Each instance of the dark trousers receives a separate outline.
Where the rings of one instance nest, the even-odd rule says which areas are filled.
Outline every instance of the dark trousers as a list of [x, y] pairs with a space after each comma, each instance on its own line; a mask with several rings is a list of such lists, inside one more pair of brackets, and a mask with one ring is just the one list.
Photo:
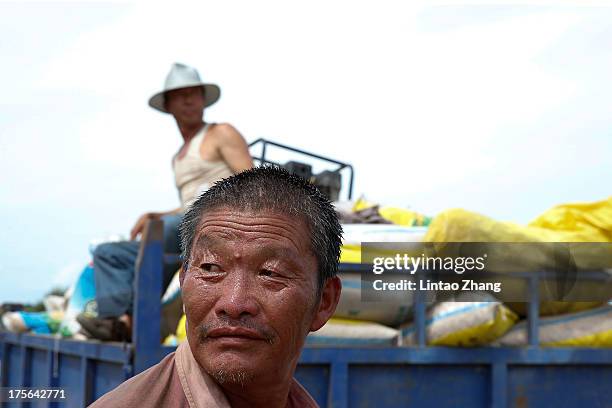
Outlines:
[[[124, 314], [132, 314], [133, 302], [133, 283], [135, 272], [135, 266], [141, 242], [135, 241], [123, 241], [119, 242], [101, 244], [95, 249], [93, 257], [97, 304], [98, 308], [98, 316], [102, 318], [118, 317]], [[180, 253], [180, 247], [178, 233], [178, 228], [182, 215], [170, 215], [162, 218], [164, 222], [164, 251], [170, 253]], [[164, 264], [163, 271], [163, 288], [165, 289], [180, 265], [176, 264]]]

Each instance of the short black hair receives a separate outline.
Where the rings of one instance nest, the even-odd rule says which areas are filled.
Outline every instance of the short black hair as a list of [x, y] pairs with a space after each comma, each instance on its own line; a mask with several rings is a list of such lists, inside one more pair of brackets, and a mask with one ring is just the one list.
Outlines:
[[318, 264], [317, 292], [319, 296], [327, 279], [336, 276], [341, 248], [342, 229], [333, 205], [313, 184], [298, 176], [291, 174], [284, 169], [274, 166], [261, 166], [240, 173], [217, 182], [194, 202], [184, 216], [179, 228], [182, 250], [183, 270], [187, 272], [195, 234], [202, 217], [207, 211], [224, 207], [244, 211], [276, 211], [290, 217], [300, 218], [305, 221], [310, 231], [311, 247]]

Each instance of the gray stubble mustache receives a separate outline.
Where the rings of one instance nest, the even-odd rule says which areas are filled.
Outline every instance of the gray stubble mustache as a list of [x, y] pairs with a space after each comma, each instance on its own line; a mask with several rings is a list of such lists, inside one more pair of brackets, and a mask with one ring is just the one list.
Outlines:
[[203, 323], [198, 326], [199, 340], [203, 342], [207, 340], [209, 336], [208, 335], [211, 330], [223, 328], [243, 328], [257, 332], [268, 344], [274, 344], [276, 337], [275, 333], [270, 329], [249, 320], [243, 319], [238, 320], [227, 318], [221, 318], [213, 323]]

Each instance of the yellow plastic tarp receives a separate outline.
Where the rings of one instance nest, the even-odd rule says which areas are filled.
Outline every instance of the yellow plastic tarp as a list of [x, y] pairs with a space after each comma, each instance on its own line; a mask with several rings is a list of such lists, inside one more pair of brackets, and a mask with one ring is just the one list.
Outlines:
[[522, 226], [514, 223], [497, 221], [479, 214], [460, 209], [453, 209], [445, 211], [436, 216], [429, 227], [425, 238], [426, 242], [612, 242], [612, 196], [606, 200], [588, 203], [562, 204], [547, 211], [526, 226]]
[[[408, 209], [389, 206], [380, 206], [378, 212], [382, 218], [396, 225], [409, 226], [427, 226], [431, 222], [431, 218], [417, 212]], [[355, 203], [352, 209], [355, 212], [376, 206], [377, 204], [368, 201], [363, 198], [359, 198]]]
[[[526, 226], [508, 222], [500, 222], [479, 214], [460, 209], [451, 209], [438, 214], [429, 227], [424, 240], [428, 242], [528, 242], [544, 243], [549, 242], [612, 242], [612, 197], [605, 200], [589, 203], [563, 204], [548, 210]], [[610, 265], [610, 251], [598, 251], [598, 246], [581, 246], [582, 252], [573, 254], [577, 266], [582, 269], [605, 267]], [[601, 302], [550, 302], [542, 302], [541, 311], [543, 315], [564, 313], [587, 309], [601, 304]], [[542, 259], [524, 260], [525, 253], [508, 254], [508, 259], [516, 259], [515, 269], [520, 268], [520, 262], [545, 264], [549, 253], [529, 254], [534, 258], [539, 255]], [[579, 291], [606, 290], [594, 283], [583, 283]], [[524, 303], [507, 303], [518, 314], [524, 315], [526, 310]], [[508, 265], [508, 270], [512, 270], [513, 265]], [[516, 287], [520, 291], [525, 289]]]

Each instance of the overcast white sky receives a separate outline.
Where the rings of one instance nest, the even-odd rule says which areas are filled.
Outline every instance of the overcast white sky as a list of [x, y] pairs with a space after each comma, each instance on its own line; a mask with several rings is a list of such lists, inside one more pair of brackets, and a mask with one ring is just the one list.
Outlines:
[[233, 123], [249, 141], [263, 137], [352, 163], [356, 170], [355, 193], [374, 201], [411, 208], [432, 215], [450, 207], [462, 207], [500, 219], [525, 223], [556, 203], [604, 199], [611, 194], [612, 110], [612, 8], [549, 4], [545, 6], [511, 5], [420, 5], [408, 2], [265, 2], [200, 2], [194, 3], [0, 3], [0, 271], [0, 301], [34, 301], [54, 284], [69, 284], [88, 260], [88, 241], [118, 233], [126, 234], [142, 211], [174, 209], [178, 204], [169, 160], [182, 142], [172, 119], [147, 107], [147, 99], [160, 89], [172, 62], [178, 61], [198, 67], [203, 78], [222, 86], [222, 99], [204, 114], [207, 120]]

